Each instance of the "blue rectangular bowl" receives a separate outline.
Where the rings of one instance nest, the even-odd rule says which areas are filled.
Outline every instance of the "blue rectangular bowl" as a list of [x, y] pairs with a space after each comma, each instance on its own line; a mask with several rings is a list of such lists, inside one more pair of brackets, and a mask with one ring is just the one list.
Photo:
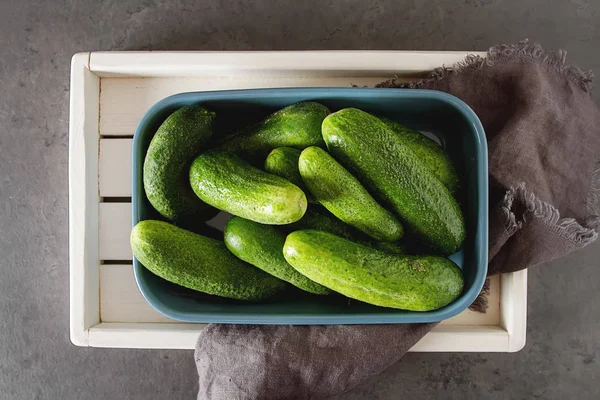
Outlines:
[[134, 258], [133, 265], [136, 280], [141, 292], [150, 305], [162, 314], [174, 319], [189, 322], [204, 322], [270, 324], [358, 324], [434, 322], [449, 318], [466, 309], [476, 298], [483, 286], [487, 271], [488, 237], [488, 191], [487, 146], [483, 128], [477, 116], [466, 104], [457, 98], [442, 92], [423, 90], [347, 88], [285, 88], [181, 93], [161, 100], [148, 110], [140, 122], [135, 133], [133, 147], [133, 225], [145, 219], [162, 219], [147, 200], [143, 186], [143, 163], [150, 142], [161, 123], [173, 112], [183, 106], [199, 103], [217, 113], [216, 135], [250, 124], [281, 108], [302, 101], [317, 101], [329, 107], [332, 112], [343, 108], [354, 107], [375, 114], [388, 117], [414, 129], [431, 133], [437, 137], [455, 163], [462, 177], [461, 190], [458, 196], [466, 221], [467, 235], [463, 249], [449, 257], [461, 267], [465, 278], [464, 291], [458, 299], [441, 309], [425, 312], [415, 312], [379, 307], [346, 298], [340, 295], [314, 296], [293, 291], [263, 303], [251, 303], [225, 299], [192, 291], [170, 283], [153, 274]]

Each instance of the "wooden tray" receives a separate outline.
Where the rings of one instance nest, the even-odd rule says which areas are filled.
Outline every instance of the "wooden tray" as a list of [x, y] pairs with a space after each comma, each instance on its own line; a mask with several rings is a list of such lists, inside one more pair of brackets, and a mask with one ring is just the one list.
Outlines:
[[[74, 345], [99, 347], [192, 349], [199, 333], [205, 325], [180, 323], [163, 316], [150, 307], [141, 296], [134, 280], [131, 263], [132, 257], [128, 239], [131, 227], [131, 153], [132, 135], [142, 115], [152, 104], [171, 94], [189, 91], [275, 87], [371, 86], [392, 76], [409, 81], [423, 76], [437, 66], [450, 66], [464, 58], [468, 52], [334, 51], [306, 52], [97, 52], [76, 54], [72, 59], [70, 112], [69, 157], [70, 335]], [[524, 271], [492, 278], [488, 312], [483, 314], [466, 311], [451, 319], [444, 321], [413, 347], [412, 351], [477, 351], [512, 352], [520, 350], [525, 345], [527, 276]]]

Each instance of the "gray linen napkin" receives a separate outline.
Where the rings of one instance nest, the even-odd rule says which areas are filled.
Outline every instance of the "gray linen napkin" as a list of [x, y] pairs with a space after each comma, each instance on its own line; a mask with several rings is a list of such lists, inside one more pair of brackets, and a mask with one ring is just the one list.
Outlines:
[[[394, 78], [377, 86], [390, 88], [403, 87], [435, 89], [453, 94], [471, 106], [481, 119], [488, 139], [490, 184], [490, 233], [489, 274], [517, 271], [560, 257], [585, 246], [597, 239], [600, 227], [600, 112], [590, 97], [591, 75], [567, 64], [564, 52], [546, 53], [539, 45], [523, 42], [516, 45], [493, 46], [485, 59], [472, 55], [449, 71], [443, 67], [434, 71], [428, 79], [407, 85], [398, 84]], [[198, 399], [294, 399], [325, 398], [349, 390], [370, 376], [379, 373], [400, 359], [434, 324], [323, 326], [271, 326], [210, 324], [198, 338], [195, 356], [199, 377]]]

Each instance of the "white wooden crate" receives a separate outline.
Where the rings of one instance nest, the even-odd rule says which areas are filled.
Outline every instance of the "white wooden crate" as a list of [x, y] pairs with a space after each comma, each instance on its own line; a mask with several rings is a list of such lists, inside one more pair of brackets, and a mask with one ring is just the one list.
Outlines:
[[[439, 65], [451, 66], [465, 57], [468, 52], [338, 51], [304, 52], [97, 52], [76, 54], [72, 59], [71, 82], [69, 156], [70, 334], [73, 343], [80, 346], [131, 348], [162, 348], [191, 349], [204, 325], [177, 322], [159, 314], [144, 301], [134, 281], [131, 263], [132, 257], [128, 239], [131, 226], [131, 154], [132, 136], [139, 120], [149, 107], [162, 98], [178, 92], [244, 88], [373, 85], [393, 75], [406, 80], [418, 78]], [[527, 276], [525, 271], [492, 278], [488, 312], [484, 314], [467, 311], [440, 324], [413, 347], [412, 351], [479, 351], [512, 352], [520, 350], [525, 345]]]

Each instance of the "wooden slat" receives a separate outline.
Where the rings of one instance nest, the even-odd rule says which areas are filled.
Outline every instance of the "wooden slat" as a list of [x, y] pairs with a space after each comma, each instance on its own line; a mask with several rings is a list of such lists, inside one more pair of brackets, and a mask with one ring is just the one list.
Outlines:
[[70, 116], [69, 123], [69, 257], [70, 303], [70, 339], [75, 345], [88, 346], [88, 329], [99, 322], [98, 275], [98, 219], [97, 206], [99, 201], [98, 190], [98, 137], [99, 97], [100, 79], [88, 70], [89, 53], [80, 53], [73, 56], [71, 66]]
[[503, 328], [496, 326], [440, 326], [435, 328], [410, 349], [411, 352], [507, 352], [509, 344], [509, 335]]
[[[248, 77], [217, 78], [156, 78], [152, 79], [136, 78], [121, 78], [101, 79], [101, 94], [100, 101], [102, 113], [100, 120], [100, 135], [105, 136], [133, 136], [138, 123], [146, 111], [154, 104], [164, 98], [174, 94], [193, 91], [204, 91], [248, 88]], [[380, 75], [380, 77], [340, 77], [318, 78], [294, 77], [264, 77], [254, 79], [254, 87], [259, 88], [288, 87], [350, 87], [351, 85], [372, 86], [388, 78]]]
[[132, 166], [132, 139], [101, 139], [100, 144], [98, 177], [99, 181], [99, 192], [101, 197], [131, 197], [132, 187], [132, 174], [131, 170]]
[[129, 242], [129, 237], [131, 230], [131, 203], [99, 203], [99, 239], [98, 243], [100, 260], [132, 260], [132, 254]]
[[509, 347], [507, 351], [512, 352], [520, 351], [526, 345], [527, 303], [527, 270], [523, 270], [509, 274], [503, 274], [501, 277], [501, 293], [500, 297], [501, 309], [501, 314], [500, 325], [510, 333], [509, 338]]
[[[199, 335], [205, 324], [173, 324], [115, 323], [102, 323], [90, 329], [89, 336], [90, 347], [126, 348], [190, 349], [194, 349]], [[506, 352], [508, 348], [509, 334], [500, 327], [477, 327], [437, 326], [409, 350], [413, 352]]]
[[175, 321], [161, 314], [148, 304], [140, 292], [135, 281], [132, 265], [112, 265], [101, 265], [100, 270], [100, 318], [102, 322], [130, 322], [135, 323], [158, 322], [168, 322], [173, 323]]
[[93, 327], [89, 331], [89, 346], [94, 347], [117, 348], [136, 348], [159, 349], [194, 349], [199, 335], [207, 324], [185, 324], [155, 323], [151, 324], [143, 323], [107, 323], [103, 322]]
[[408, 76], [425, 73], [441, 66], [450, 67], [458, 61], [462, 61], [469, 54], [486, 55], [482, 52], [449, 51], [370, 51], [274, 51], [214, 52], [95, 52], [91, 54], [90, 67], [99, 77], [205, 77], [242, 76], [251, 77], [254, 83], [256, 78], [265, 77], [309, 77], [313, 79], [325, 76], [333, 77], [348, 76]]

